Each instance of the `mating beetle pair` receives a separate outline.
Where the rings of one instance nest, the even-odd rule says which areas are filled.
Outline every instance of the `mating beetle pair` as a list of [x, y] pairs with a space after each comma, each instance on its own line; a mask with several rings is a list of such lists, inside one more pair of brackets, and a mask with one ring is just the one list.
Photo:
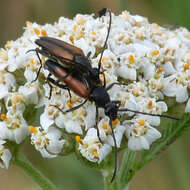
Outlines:
[[[88, 100], [95, 103], [96, 109], [96, 126], [98, 121], [98, 108], [104, 108], [105, 112], [105, 115], [109, 117], [110, 121], [110, 126], [114, 143], [115, 161], [115, 166], [111, 182], [114, 180], [116, 174], [117, 168], [117, 146], [115, 137], [112, 125], [112, 121], [116, 119], [118, 115], [118, 112], [130, 111], [136, 113], [155, 116], [165, 117], [173, 119], [178, 119], [173, 117], [165, 115], [160, 115], [144, 113], [136, 111], [131, 110], [127, 108], [120, 108], [121, 102], [120, 100], [111, 101], [110, 97], [107, 91], [115, 85], [123, 85], [119, 83], [113, 83], [106, 87], [105, 77], [103, 85], [100, 80], [101, 68], [101, 60], [106, 46], [110, 31], [111, 27], [111, 11], [107, 9], [103, 9], [100, 13], [100, 17], [108, 12], [109, 12], [110, 19], [107, 36], [101, 53], [100, 59], [98, 63], [98, 68], [93, 68], [89, 61], [89, 54], [86, 57], [81, 49], [60, 40], [54, 38], [48, 37], [42, 37], [36, 40], [35, 43], [42, 48], [41, 49], [37, 48], [35, 50], [40, 61], [41, 65], [38, 71], [37, 76], [35, 80], [38, 78], [42, 64], [39, 54], [41, 54], [49, 59], [45, 61], [45, 65], [50, 72], [47, 81], [54, 84], [61, 88], [66, 89], [70, 92], [70, 90], [74, 91], [76, 94], [85, 99], [83, 103], [63, 112], [59, 107], [55, 106], [64, 114], [75, 110], [79, 108], [85, 104]], [[49, 76], [53, 75], [59, 80], [54, 80]], [[97, 129], [98, 136], [101, 142], [102, 142], [99, 136], [99, 130]], [[65, 84], [60, 83], [62, 80]]]

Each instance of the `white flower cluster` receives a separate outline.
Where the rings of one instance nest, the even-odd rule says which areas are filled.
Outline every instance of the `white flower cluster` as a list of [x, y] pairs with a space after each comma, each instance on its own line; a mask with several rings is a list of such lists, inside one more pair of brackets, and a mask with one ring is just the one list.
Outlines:
[[[34, 23], [27, 22], [24, 33], [18, 40], [7, 42], [4, 49], [0, 49], [0, 109], [1, 113], [0, 130], [0, 166], [7, 168], [12, 154], [6, 146], [8, 141], [13, 141], [19, 145], [29, 134], [31, 137], [31, 142], [37, 150], [41, 152], [42, 156], [52, 158], [63, 152], [67, 141], [63, 135], [75, 136], [77, 147], [83, 157], [92, 162], [101, 162], [113, 149], [114, 144], [108, 118], [105, 114], [103, 109], [99, 109], [99, 115], [98, 126], [96, 126], [96, 111], [94, 103], [89, 101], [82, 107], [74, 111], [64, 115], [55, 107], [50, 106], [51, 104], [56, 105], [64, 111], [81, 103], [84, 100], [71, 91], [71, 101], [67, 91], [58, 87], [54, 86], [52, 93], [51, 99], [48, 99], [50, 90], [49, 86], [45, 80], [50, 72], [43, 67], [37, 81], [32, 82], [36, 77], [40, 64], [39, 59], [34, 52], [25, 53], [29, 50], [37, 48], [35, 41], [40, 36], [49, 36], [62, 40], [82, 49], [86, 56], [91, 51], [90, 58], [93, 67], [97, 67], [100, 56], [100, 51], [104, 45], [109, 23], [109, 15], [94, 19], [94, 15], [84, 15], [78, 14], [73, 20], [62, 17], [53, 25], [49, 24], [41, 25]], [[102, 58], [102, 69], [105, 75], [107, 85], [118, 81], [119, 78], [128, 82], [128, 85], [119, 86], [117, 85], [109, 90], [109, 94], [112, 100], [121, 100], [121, 108], [127, 108], [153, 114], [161, 114], [167, 111], [167, 106], [165, 101], [165, 97], [175, 97], [177, 102], [182, 103], [186, 103], [185, 111], [190, 113], [190, 100], [188, 92], [190, 88], [190, 33], [184, 28], [178, 28], [172, 31], [162, 27], [157, 24], [150, 24], [146, 18], [139, 16], [130, 15], [126, 10], [121, 15], [115, 16], [112, 12], [112, 19], [111, 30], [107, 46]], [[161, 133], [153, 127], [160, 126], [160, 118], [127, 112], [122, 112], [118, 114], [118, 119], [112, 122], [117, 144], [119, 148], [124, 137], [128, 140], [128, 148], [135, 150], [149, 149], [151, 144], [157, 139], [161, 137]], [[31, 122], [31, 118], [38, 120], [35, 113], [40, 109], [44, 110], [39, 117], [39, 126], [35, 127]], [[129, 119], [124, 121], [119, 119], [127, 116]], [[97, 135], [97, 129], [99, 129], [100, 135], [100, 140]], [[48, 58], [41, 56], [43, 62]], [[31, 114], [29, 119], [26, 113]]]

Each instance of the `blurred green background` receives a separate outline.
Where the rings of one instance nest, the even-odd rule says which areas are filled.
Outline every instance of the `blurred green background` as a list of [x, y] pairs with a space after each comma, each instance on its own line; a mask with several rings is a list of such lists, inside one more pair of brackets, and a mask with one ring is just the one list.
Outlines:
[[[22, 0], [0, 0], [0, 46], [3, 47], [7, 40], [15, 40], [23, 33], [23, 29], [26, 21], [37, 22], [41, 24], [50, 23], [54, 23], [60, 16], [64, 16], [72, 18], [76, 13], [95, 13], [103, 7], [108, 7], [116, 14], [126, 9], [133, 14], [138, 14], [149, 18], [149, 22], [155, 22], [161, 24], [176, 24], [190, 28], [190, 22], [189, 20], [190, 16], [190, 0], [127, 0], [103, 0], [105, 1], [97, 0]], [[190, 190], [190, 156], [189, 143], [190, 132], [187, 132], [184, 136], [170, 146], [169, 150], [163, 153], [155, 160], [138, 172], [134, 178], [131, 185], [130, 190]], [[59, 190], [103, 190], [103, 183], [101, 180], [101, 175], [96, 170], [87, 168], [78, 161], [73, 154], [64, 158], [59, 157], [55, 159], [43, 159], [37, 151], [29, 144], [23, 148], [29, 160], [44, 173], [57, 185]], [[34, 184], [32, 180], [27, 176], [18, 168], [11, 166], [8, 170], [0, 169], [0, 190], [21, 190], [39, 190], [38, 186]]]

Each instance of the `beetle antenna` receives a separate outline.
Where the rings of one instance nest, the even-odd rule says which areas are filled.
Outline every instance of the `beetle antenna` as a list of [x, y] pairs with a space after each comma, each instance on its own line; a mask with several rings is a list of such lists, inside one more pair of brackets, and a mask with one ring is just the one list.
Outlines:
[[112, 121], [111, 118], [109, 122], [111, 130], [114, 143], [114, 170], [113, 175], [111, 179], [111, 184], [115, 178], [117, 171], [117, 145], [114, 132], [113, 130]]
[[106, 14], [107, 10], [109, 12], [110, 20], [109, 21], [109, 25], [107, 34], [106, 39], [104, 43], [104, 44], [100, 57], [98, 64], [98, 70], [100, 71], [101, 66], [101, 62], [104, 51], [106, 47], [107, 43], [111, 28], [111, 19], [112, 21], [111, 11], [109, 9], [105, 8], [99, 11], [99, 15], [100, 17]]
[[123, 108], [117, 110], [121, 112], [127, 111], [139, 114], [147, 115], [154, 116], [162, 117], [176, 120], [180, 120], [180, 118], [175, 117], [167, 115], [154, 114], [142, 112], [133, 110], [127, 108], [121, 109]]

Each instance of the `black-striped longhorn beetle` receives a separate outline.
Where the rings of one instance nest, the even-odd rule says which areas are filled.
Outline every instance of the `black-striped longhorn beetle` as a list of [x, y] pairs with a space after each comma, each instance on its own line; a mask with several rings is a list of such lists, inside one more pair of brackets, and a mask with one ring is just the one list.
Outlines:
[[75, 71], [79, 72], [83, 77], [84, 82], [86, 82], [85, 79], [86, 78], [96, 85], [98, 84], [101, 85], [101, 81], [99, 75], [104, 73], [100, 71], [101, 67], [101, 61], [103, 54], [104, 51], [106, 47], [111, 27], [111, 12], [109, 9], [103, 8], [103, 9], [99, 11], [99, 17], [101, 17], [107, 13], [105, 12], [109, 12], [110, 19], [107, 36], [103, 46], [98, 64], [98, 68], [93, 68], [90, 62], [89, 57], [91, 53], [90, 52], [85, 56], [82, 49], [79, 48], [61, 40], [55, 38], [49, 37], [41, 37], [35, 41], [36, 44], [42, 48], [40, 49], [38, 48], [30, 50], [27, 53], [31, 51], [35, 51], [39, 59], [40, 63], [40, 67], [38, 70], [37, 75], [34, 81], [36, 81], [39, 75], [40, 71], [42, 67], [42, 62], [39, 55], [40, 54], [48, 58], [48, 60], [44, 63], [47, 68], [50, 66], [45, 63], [49, 63], [50, 60], [59, 64], [63, 67], [69, 70], [68, 75], [63, 78], [58, 80], [64, 81], [65, 78]]
[[[88, 86], [85, 85], [81, 79], [80, 81], [80, 75], [76, 75], [72, 74], [65, 78], [64, 77], [68, 75], [68, 71], [59, 64], [50, 60], [49, 60], [47, 64], [51, 65], [51, 70], [49, 69], [52, 74], [59, 79], [66, 78], [64, 80], [65, 83], [69, 89], [73, 91], [78, 95], [83, 98], [85, 98], [84, 102], [72, 108], [65, 111], [63, 111], [58, 107], [55, 105], [50, 105], [56, 107], [61, 112], [64, 114], [75, 110], [78, 109], [85, 104], [88, 100], [95, 103], [96, 109], [96, 125], [97, 127], [98, 117], [98, 108], [103, 108], [105, 111], [105, 115], [109, 117], [110, 121], [111, 122], [109, 122], [112, 133], [112, 135], [114, 143], [115, 161], [115, 165], [113, 175], [111, 181], [111, 183], [114, 179], [116, 174], [117, 168], [117, 146], [115, 137], [112, 125], [112, 120], [113, 122], [116, 118], [117, 120], [118, 112], [122, 112], [126, 111], [135, 113], [140, 114], [163, 117], [178, 120], [180, 119], [171, 116], [146, 113], [128, 109], [129, 108], [120, 108], [121, 102], [122, 101], [118, 100], [111, 101], [110, 97], [107, 91], [113, 87], [115, 85], [123, 85], [125, 84], [117, 83], [113, 83], [106, 87], [106, 84], [104, 79], [104, 84], [101, 86], [92, 84], [87, 78]], [[101, 143], [103, 143], [102, 142], [99, 135], [99, 131], [97, 128], [97, 135]], [[56, 81], [53, 81], [53, 79], [51, 79], [54, 84], [56, 85]]]
[[[120, 83], [113, 83], [106, 87], [106, 81], [104, 77], [104, 85], [101, 84], [99, 75], [102, 73], [100, 72], [101, 66], [101, 59], [106, 45], [110, 30], [111, 24], [111, 11], [110, 13], [110, 22], [108, 30], [108, 34], [102, 51], [98, 65], [98, 68], [92, 68], [88, 60], [88, 56], [85, 57], [81, 49], [61, 41], [47, 37], [43, 37], [36, 41], [37, 44], [43, 48], [41, 50], [37, 48], [35, 50], [39, 58], [39, 53], [49, 58], [45, 63], [50, 73], [54, 75], [58, 80], [56, 81], [49, 76], [48, 77], [48, 81], [56, 85], [61, 88], [68, 89], [74, 91], [76, 94], [85, 99], [84, 102], [68, 110], [64, 111], [55, 105], [50, 105], [55, 107], [64, 114], [71, 112], [79, 108], [85, 104], [88, 100], [95, 103], [96, 109], [96, 127], [98, 120], [98, 108], [103, 108], [105, 111], [105, 115], [109, 117], [110, 121], [109, 123], [111, 130], [114, 143], [114, 157], [115, 163], [113, 175], [111, 181], [112, 183], [115, 178], [117, 170], [117, 146], [115, 137], [112, 125], [112, 121], [116, 119], [118, 115], [118, 112], [122, 112], [126, 111], [135, 113], [140, 114], [163, 117], [178, 120], [180, 119], [171, 116], [146, 113], [128, 109], [129, 108], [120, 108], [121, 102], [120, 100], [111, 101], [110, 97], [107, 91], [115, 85], [124, 85]], [[102, 144], [99, 134], [99, 130], [97, 128], [97, 136]], [[42, 65], [42, 63], [37, 75], [38, 77]], [[65, 85], [59, 83], [60, 81], [64, 81]], [[106, 12], [104, 8], [102, 14]], [[80, 63], [80, 67], [76, 65]], [[79, 63], [76, 61], [80, 59]], [[95, 83], [93, 80], [95, 77]], [[83, 60], [85, 62], [80, 62]], [[64, 56], [67, 54], [67, 57]], [[81, 70], [78, 69], [81, 68]]]

